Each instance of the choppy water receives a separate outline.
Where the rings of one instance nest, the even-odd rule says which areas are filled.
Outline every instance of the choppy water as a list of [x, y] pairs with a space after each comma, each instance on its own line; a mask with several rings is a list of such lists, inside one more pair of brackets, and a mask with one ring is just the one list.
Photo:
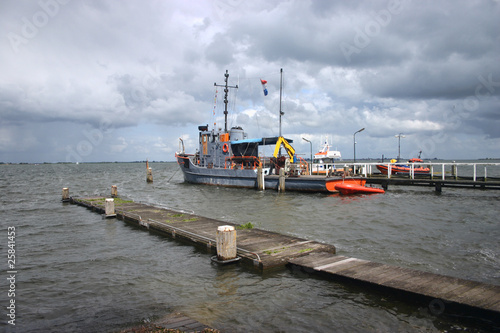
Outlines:
[[[182, 312], [193, 318], [226, 332], [327, 332], [338, 331], [361, 332], [385, 332], [490, 331], [499, 328], [480, 323], [465, 323], [457, 318], [431, 315], [426, 307], [409, 304], [382, 294], [288, 270], [261, 274], [239, 266], [220, 267], [211, 263], [209, 255], [190, 246], [135, 228], [115, 219], [106, 219], [84, 208], [60, 203], [62, 187], [70, 187], [70, 195], [110, 194], [111, 185], [117, 185], [119, 195], [143, 202], [237, 223], [252, 222], [256, 227], [336, 245], [338, 254], [500, 285], [500, 229], [498, 218], [500, 211], [500, 192], [444, 188], [442, 194], [435, 194], [432, 188], [392, 187], [383, 195], [344, 197], [334, 195], [266, 192], [185, 184], [176, 163], [152, 163], [155, 183], [146, 184], [145, 165], [134, 163], [110, 163], [105, 164], [55, 165], [0, 165], [1, 220], [2, 281], [0, 293], [2, 319], [0, 329], [7, 332], [111, 332], [141, 322], [154, 320], [173, 312]], [[7, 325], [8, 288], [7, 277], [7, 229], [10, 225], [16, 227], [16, 326]]]

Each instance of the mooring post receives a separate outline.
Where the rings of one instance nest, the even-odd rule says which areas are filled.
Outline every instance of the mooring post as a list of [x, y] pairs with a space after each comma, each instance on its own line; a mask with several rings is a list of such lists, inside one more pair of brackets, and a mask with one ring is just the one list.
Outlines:
[[279, 178], [278, 191], [283, 192], [285, 192], [285, 172], [284, 168], [280, 168], [279, 173]]
[[223, 261], [231, 260], [236, 258], [237, 249], [236, 242], [236, 229], [232, 226], [226, 225], [224, 226], [219, 226], [217, 230], [216, 236], [217, 258], [218, 260]]
[[153, 178], [152, 169], [149, 167], [147, 170], [147, 179], [146, 179], [148, 183], [152, 183], [153, 182]]
[[265, 190], [264, 175], [263, 170], [261, 165], [260, 164], [257, 170], [257, 184], [258, 190]]
[[149, 163], [147, 159], [146, 163], [146, 167], [147, 175], [146, 179], [147, 183], [151, 183], [153, 182], [153, 178], [152, 169], [149, 167]]
[[69, 200], [69, 188], [63, 188], [62, 191], [62, 202], [68, 202]]
[[112, 185], [111, 188], [111, 197], [114, 198], [118, 196], [117, 193], [117, 187], [116, 185]]
[[115, 212], [114, 203], [114, 199], [112, 198], [106, 198], [105, 201], [105, 216], [108, 217], [114, 217], [116, 216]]

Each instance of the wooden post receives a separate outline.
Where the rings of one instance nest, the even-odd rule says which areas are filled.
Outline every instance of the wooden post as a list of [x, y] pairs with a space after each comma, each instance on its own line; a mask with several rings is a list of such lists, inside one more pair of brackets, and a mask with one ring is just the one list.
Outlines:
[[69, 188], [63, 188], [62, 191], [62, 202], [68, 202], [69, 200]]
[[116, 185], [112, 185], [111, 188], [111, 197], [115, 198], [115, 197], [119, 196], [117, 194], [117, 187]]
[[217, 259], [221, 261], [225, 261], [237, 258], [236, 257], [236, 231], [234, 227], [226, 225], [224, 226], [219, 226], [216, 233]]
[[148, 159], [146, 162], [147, 177], [146, 178], [147, 183], [152, 183], [153, 181], [153, 177], [152, 170], [149, 166]]
[[279, 173], [279, 178], [278, 191], [285, 192], [285, 172], [284, 168], [280, 168]]
[[112, 198], [109, 198], [105, 199], [105, 216], [108, 217], [112, 217], [116, 216], [115, 212], [114, 203], [114, 199]]
[[257, 184], [258, 190], [265, 190], [264, 173], [261, 165], [260, 165], [257, 170]]

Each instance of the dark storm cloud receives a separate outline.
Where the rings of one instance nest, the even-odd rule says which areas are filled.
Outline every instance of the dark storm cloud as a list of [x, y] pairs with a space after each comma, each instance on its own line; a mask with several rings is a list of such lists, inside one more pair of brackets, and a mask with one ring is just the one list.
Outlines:
[[[388, 146], [397, 132], [409, 133], [405, 144], [415, 147], [423, 137], [443, 133], [454, 142], [462, 141], [478, 145], [466, 150], [452, 147], [445, 150], [436, 145], [433, 153], [460, 154], [500, 155], [493, 147], [498, 146], [499, 131], [500, 57], [500, 7], [498, 1], [414, 1], [404, 0], [370, 1], [246, 1], [221, 0], [193, 2], [175, 1], [152, 1], [145, 3], [130, 1], [84, 1], [43, 0], [39, 1], [4, 1], [0, 6], [0, 27], [2, 34], [0, 53], [0, 157], [7, 152], [39, 151], [39, 155], [64, 160], [68, 154], [67, 145], [76, 153], [92, 129], [100, 131], [103, 124], [112, 124], [114, 132], [92, 147], [90, 155], [79, 154], [80, 158], [98, 160], [119, 152], [134, 160], [147, 149], [140, 142], [151, 142], [159, 156], [173, 155], [179, 136], [183, 135], [190, 151], [195, 149], [197, 124], [213, 121], [213, 110], [221, 111], [221, 90], [215, 107], [215, 82], [223, 85], [223, 73], [229, 69], [231, 85], [239, 84], [238, 91], [231, 91], [232, 122], [241, 121], [250, 134], [276, 135], [280, 67], [285, 70], [284, 109], [284, 132], [299, 139], [298, 148], [302, 148], [301, 134], [316, 139], [325, 134], [334, 134], [340, 149], [350, 150], [352, 133], [361, 127], [367, 128], [362, 134], [373, 138], [369, 149], [359, 145], [359, 153], [368, 155], [372, 148]], [[63, 148], [59, 143], [62, 135], [53, 130], [64, 123], [76, 137]], [[267, 79], [270, 95], [264, 98], [259, 78]], [[18, 136], [21, 131], [30, 132], [24, 137]]]

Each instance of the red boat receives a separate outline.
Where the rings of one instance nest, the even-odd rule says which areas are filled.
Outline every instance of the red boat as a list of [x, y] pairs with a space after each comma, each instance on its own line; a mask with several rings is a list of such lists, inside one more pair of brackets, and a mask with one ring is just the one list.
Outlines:
[[339, 183], [335, 185], [335, 189], [344, 195], [357, 194], [365, 194], [382, 193], [386, 193], [383, 189], [371, 187], [361, 186], [363, 185], [351, 184], [343, 183]]
[[[391, 165], [391, 174], [409, 174], [411, 171], [411, 165], [396, 164], [392, 164], [394, 165]], [[414, 164], [413, 169], [413, 173], [416, 175], [429, 174], [431, 169], [420, 166], [415, 166]], [[383, 174], [387, 175], [388, 173], [388, 165], [376, 165], [377, 169]], [[413, 158], [408, 161], [408, 163], [421, 163], [424, 161], [419, 158]]]

